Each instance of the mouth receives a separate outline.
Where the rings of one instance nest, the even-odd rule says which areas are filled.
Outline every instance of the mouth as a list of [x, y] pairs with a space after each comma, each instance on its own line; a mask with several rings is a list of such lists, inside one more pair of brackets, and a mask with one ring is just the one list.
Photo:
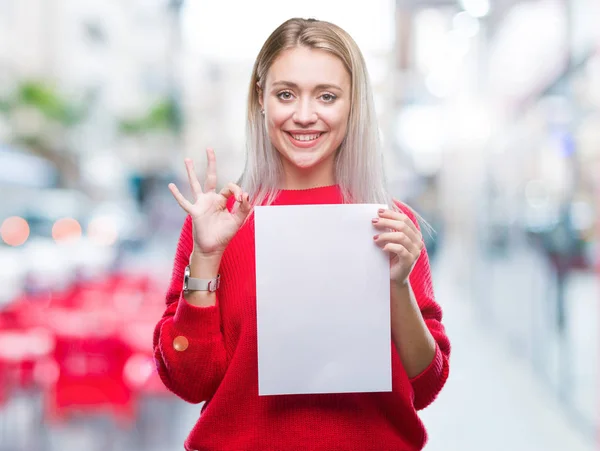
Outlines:
[[285, 132], [294, 146], [302, 148], [307, 148], [315, 146], [321, 139], [325, 134], [325, 132], [320, 132], [308, 134], [294, 134], [296, 133]]

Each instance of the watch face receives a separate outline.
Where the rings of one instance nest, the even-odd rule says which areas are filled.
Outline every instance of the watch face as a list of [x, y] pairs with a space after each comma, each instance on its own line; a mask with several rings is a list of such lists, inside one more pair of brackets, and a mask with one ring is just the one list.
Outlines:
[[184, 291], [187, 291], [188, 284], [188, 280], [190, 275], [190, 269], [189, 265], [187, 266], [186, 267], [184, 273], [184, 282], [183, 287]]

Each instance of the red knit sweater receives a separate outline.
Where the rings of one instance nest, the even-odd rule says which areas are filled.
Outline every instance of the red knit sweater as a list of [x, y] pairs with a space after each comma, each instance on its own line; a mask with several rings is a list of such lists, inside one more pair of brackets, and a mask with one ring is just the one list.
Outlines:
[[[193, 245], [191, 219], [189, 215], [185, 220], [177, 248], [171, 282], [166, 298], [167, 308], [154, 333], [154, 351], [159, 373], [166, 387], [190, 404], [206, 401], [199, 419], [185, 443], [186, 450], [234, 451], [353, 450], [360, 451], [421, 450], [427, 439], [426, 431], [416, 412], [430, 404], [441, 390], [448, 376], [450, 344], [441, 323], [442, 313], [434, 298], [427, 254], [424, 250], [410, 276], [410, 282], [426, 322], [437, 343], [435, 357], [427, 369], [415, 378], [409, 379], [392, 345], [392, 392], [370, 393], [258, 396], [257, 332], [255, 279], [254, 222], [252, 216], [230, 242], [223, 256], [220, 271], [222, 280], [215, 307], [198, 307], [188, 304], [181, 294], [184, 269], [189, 260]], [[330, 186], [304, 190], [285, 190], [280, 193], [275, 203], [279, 205], [341, 203], [341, 194], [337, 186]], [[189, 344], [185, 350], [174, 350], [174, 339], [185, 336]]]

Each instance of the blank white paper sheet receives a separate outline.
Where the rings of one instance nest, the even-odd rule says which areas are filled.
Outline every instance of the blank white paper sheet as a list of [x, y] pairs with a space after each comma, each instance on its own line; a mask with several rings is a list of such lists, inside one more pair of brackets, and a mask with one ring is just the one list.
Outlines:
[[388, 255], [375, 245], [372, 237], [378, 233], [370, 221], [384, 205], [372, 204], [261, 206], [255, 208], [258, 364], [259, 395], [371, 392], [391, 392], [390, 272]]

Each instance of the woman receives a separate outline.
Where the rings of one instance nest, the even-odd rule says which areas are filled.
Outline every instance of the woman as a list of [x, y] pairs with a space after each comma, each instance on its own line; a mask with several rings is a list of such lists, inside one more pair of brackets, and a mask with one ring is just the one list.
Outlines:
[[[209, 148], [207, 176], [203, 189], [196, 177], [192, 161], [185, 161], [194, 202], [187, 201], [172, 183], [169, 189], [187, 214], [176, 253], [166, 312], [155, 329], [154, 346], [159, 373], [167, 388], [185, 400], [194, 404], [205, 401], [200, 418], [185, 443], [186, 450], [248, 451], [253, 450], [421, 450], [426, 442], [426, 431], [416, 412], [432, 402], [447, 380], [450, 345], [441, 322], [441, 309], [434, 299], [427, 254], [414, 214], [406, 207], [390, 199], [385, 187], [375, 114], [364, 59], [352, 38], [337, 26], [323, 21], [292, 19], [279, 26], [266, 41], [254, 64], [248, 102], [248, 149], [246, 166], [239, 184], [231, 183], [216, 193], [216, 155]], [[328, 204], [345, 202], [390, 204], [371, 221], [380, 232], [373, 240], [389, 255], [391, 268], [392, 392], [306, 395], [258, 396], [258, 385], [253, 205]], [[199, 284], [194, 290], [182, 289], [185, 272]]]

